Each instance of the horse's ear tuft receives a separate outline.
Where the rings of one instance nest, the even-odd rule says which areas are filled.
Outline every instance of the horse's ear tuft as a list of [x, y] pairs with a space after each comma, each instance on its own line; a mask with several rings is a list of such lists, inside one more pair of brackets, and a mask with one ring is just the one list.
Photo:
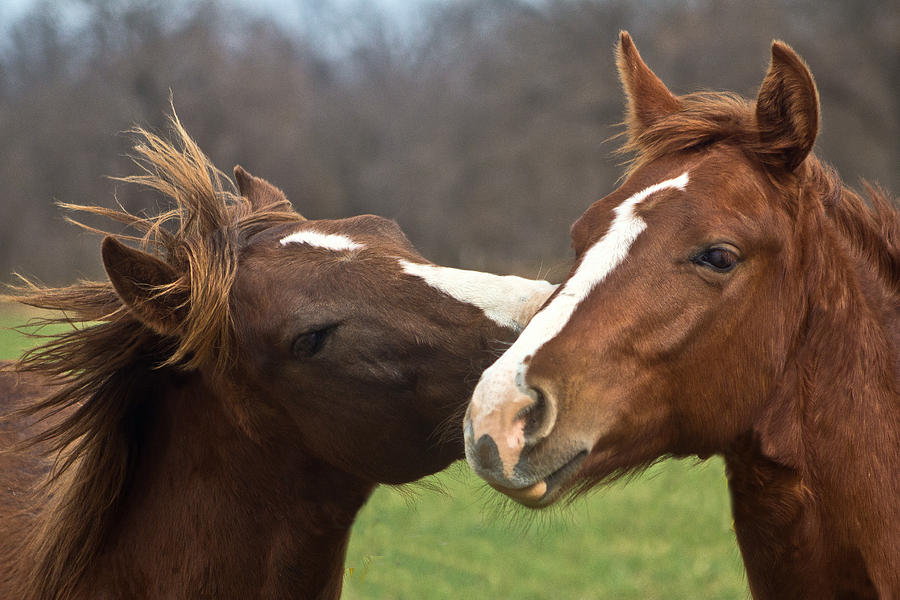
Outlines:
[[234, 167], [234, 175], [239, 193], [250, 202], [253, 211], [259, 211], [263, 210], [293, 212], [293, 208], [282, 191], [264, 179], [252, 175], [239, 165]]
[[632, 39], [626, 31], [621, 31], [616, 57], [619, 74], [626, 96], [626, 121], [632, 139], [661, 119], [680, 110], [681, 106], [678, 100], [643, 61]]
[[101, 250], [103, 263], [110, 280], [119, 297], [132, 314], [149, 328], [163, 335], [176, 335], [186, 313], [187, 293], [176, 289], [176, 283], [179, 278], [177, 272], [169, 265], [161, 260], [141, 251], [130, 248], [112, 237], [106, 237], [103, 241]]
[[769, 162], [790, 172], [800, 165], [812, 149], [818, 132], [819, 106], [818, 93], [810, 70], [801, 58], [785, 43], [776, 40], [772, 45], [770, 66], [759, 91], [756, 104], [756, 118], [763, 144], [773, 148], [772, 158]]

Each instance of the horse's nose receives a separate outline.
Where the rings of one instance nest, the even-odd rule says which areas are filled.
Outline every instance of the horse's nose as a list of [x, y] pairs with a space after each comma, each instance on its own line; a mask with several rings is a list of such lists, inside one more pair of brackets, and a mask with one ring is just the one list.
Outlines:
[[506, 487], [517, 487], [527, 482], [518, 482], [515, 468], [524, 452], [549, 435], [556, 421], [557, 407], [552, 397], [536, 387], [518, 385], [510, 378], [504, 381], [488, 376], [482, 380], [476, 388], [466, 416], [464, 427], [467, 459], [474, 470], [489, 482]]

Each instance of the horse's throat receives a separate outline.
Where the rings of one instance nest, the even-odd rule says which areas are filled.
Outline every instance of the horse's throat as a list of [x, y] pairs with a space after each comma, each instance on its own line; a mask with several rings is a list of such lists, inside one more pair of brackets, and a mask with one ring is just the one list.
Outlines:
[[[166, 584], [157, 594], [178, 596], [190, 590], [208, 590], [212, 595], [286, 597], [337, 597], [340, 589], [344, 556], [352, 522], [374, 486], [340, 472], [303, 452], [298, 445], [285, 442], [286, 436], [277, 435], [261, 440], [250, 439], [218, 401], [203, 394], [203, 389], [186, 389], [160, 401], [160, 411], [148, 425], [141, 448], [141, 457], [132, 476], [110, 537], [97, 565], [104, 570], [109, 562], [128, 574], [119, 581], [156, 580]], [[107, 580], [105, 586], [127, 595], [140, 590], [120, 589], [117, 582]]]

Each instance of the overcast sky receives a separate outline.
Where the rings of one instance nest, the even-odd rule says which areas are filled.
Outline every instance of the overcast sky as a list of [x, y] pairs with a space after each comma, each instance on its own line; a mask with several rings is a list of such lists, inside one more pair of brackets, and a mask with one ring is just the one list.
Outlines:
[[[259, 14], [278, 15], [278, 20], [286, 24], [298, 21], [300, 13], [298, 0], [221, 0], [223, 4], [229, 5], [244, 6]], [[37, 4], [39, 0], [0, 0], [0, 26], [5, 27], [23, 14], [31, 7]], [[394, 14], [398, 19], [402, 19], [411, 8], [439, 0], [370, 0]], [[59, 4], [72, 6], [76, 11], [80, 3], [76, 0], [61, 0]], [[332, 4], [351, 4], [354, 0], [330, 0]]]
[[[260, 16], [269, 16], [272, 21], [288, 31], [301, 31], [301, 6], [303, 0], [219, 0], [220, 4], [226, 7], [240, 7]], [[317, 0], [339, 8], [346, 7], [351, 8], [360, 4], [375, 5], [383, 9], [386, 15], [397, 27], [396, 31], [401, 32], [408, 31], [415, 23], [420, 10], [429, 5], [454, 0]], [[0, 51], [5, 50], [9, 27], [36, 5], [47, 0], [0, 0]], [[84, 4], [78, 0], [52, 0], [52, 5], [61, 11], [62, 17], [77, 25], [85, 13]], [[189, 6], [197, 0], [174, 0], [178, 3]]]

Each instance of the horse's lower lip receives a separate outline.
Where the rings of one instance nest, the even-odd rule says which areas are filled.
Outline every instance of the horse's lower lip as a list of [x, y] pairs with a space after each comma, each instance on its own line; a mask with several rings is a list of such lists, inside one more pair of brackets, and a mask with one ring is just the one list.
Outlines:
[[527, 506], [537, 505], [546, 494], [547, 490], [547, 480], [542, 480], [528, 487], [518, 488], [507, 488], [502, 486], [491, 484], [495, 489], [521, 503]]
[[577, 454], [552, 473], [545, 478], [529, 486], [518, 488], [508, 488], [492, 484], [494, 488], [524, 505], [533, 508], [545, 507], [554, 501], [562, 485], [570, 480], [571, 476], [575, 474], [588, 454], [586, 449]]

